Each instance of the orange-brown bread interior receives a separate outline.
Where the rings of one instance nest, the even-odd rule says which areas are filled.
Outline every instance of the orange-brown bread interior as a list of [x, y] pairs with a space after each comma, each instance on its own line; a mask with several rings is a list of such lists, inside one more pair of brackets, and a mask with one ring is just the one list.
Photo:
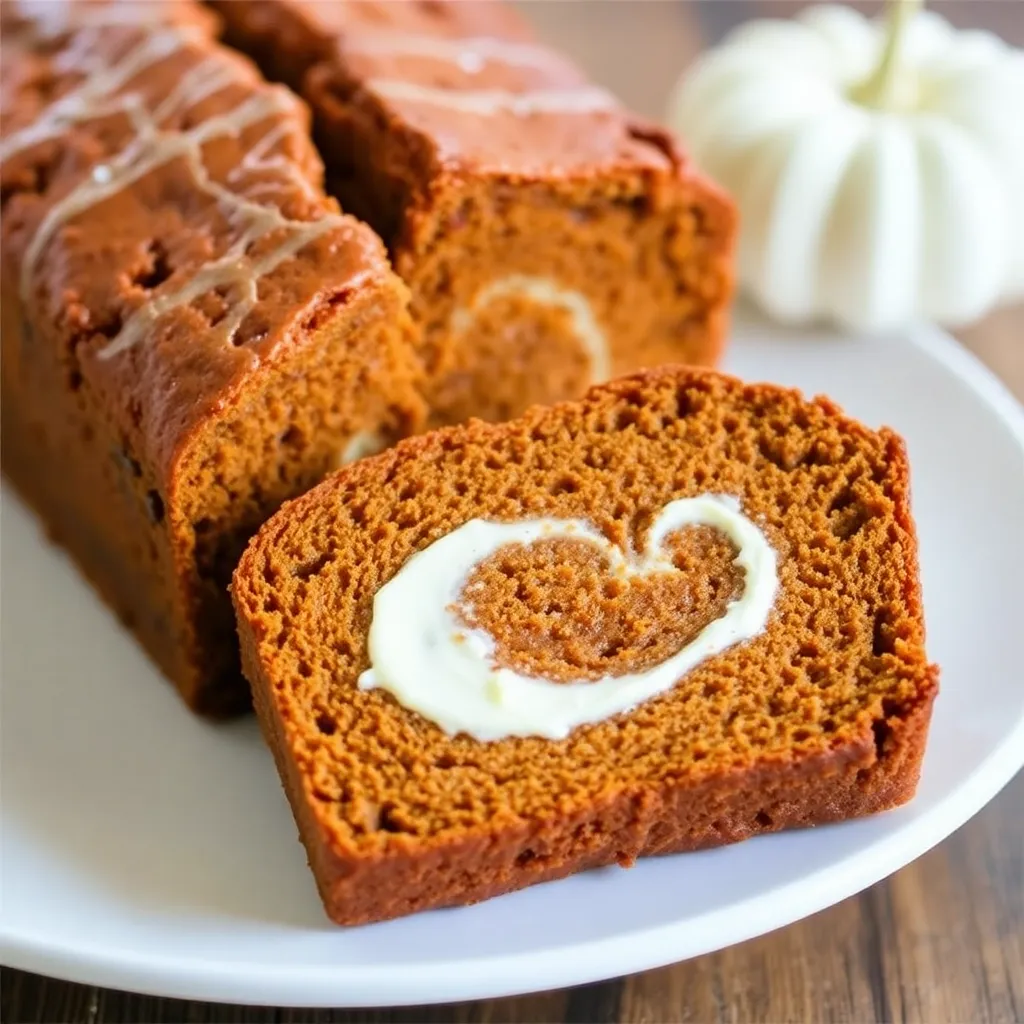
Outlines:
[[[536, 410], [501, 427], [475, 423], [422, 436], [342, 471], [287, 507], [265, 526], [243, 556], [233, 586], [245, 667], [328, 912], [337, 922], [356, 923], [483, 898], [588, 867], [738, 840], [761, 832], [838, 820], [890, 808], [911, 798], [916, 785], [938, 672], [927, 662], [905, 449], [897, 435], [860, 426], [827, 400], [707, 373], [668, 368], [593, 389], [583, 402]], [[639, 549], [650, 520], [670, 501], [707, 493], [735, 495], [777, 552], [780, 588], [765, 632], [699, 665], [668, 692], [610, 720], [577, 728], [565, 741], [521, 737], [491, 742], [450, 736], [379, 689], [359, 691], [375, 594], [412, 555], [471, 519], [585, 518], [623, 549]], [[693, 637], [743, 587], [725, 537], [704, 526], [676, 533], [670, 550], [687, 577], [656, 577], [626, 585], [608, 575], [594, 550], [568, 540], [502, 549], [477, 568], [471, 581], [485, 586], [459, 609], [468, 621], [493, 631], [501, 663], [558, 680], [631, 671], [664, 659]]]
[[[240, 669], [227, 585], [238, 555], [257, 526], [288, 497], [302, 492], [337, 465], [353, 435], [369, 432], [392, 438], [419, 428], [424, 412], [418, 389], [419, 360], [404, 287], [390, 271], [380, 239], [359, 222], [341, 217], [322, 189], [322, 168], [308, 136], [308, 113], [280, 87], [266, 86], [251, 63], [217, 45], [209, 13], [192, 3], [152, 4], [147, 25], [133, 24], [126, 9], [98, 4], [3, 6], [2, 253], [2, 421], [4, 471], [194, 709], [215, 715], [242, 709], [250, 700]], [[97, 117], [54, 119], [52, 110], [100, 68], [115, 66], [157, 39], [167, 43], [166, 55], [147, 62], [104, 101], [115, 106], [131, 92], [150, 110], [208, 74], [211, 89], [196, 88], [197, 101], [177, 106], [160, 125], [167, 139], [253, 104], [266, 113], [237, 133], [217, 133], [202, 147], [203, 185], [185, 157], [156, 162], [151, 170], [58, 222], [22, 281], [31, 243], [54, 210], [99, 168], [116, 167], [128, 147], [147, 155], [123, 109]], [[249, 314], [228, 334], [239, 293], [212, 288], [158, 316], [131, 347], [110, 354], [135, 315], [176, 294], [238, 242], [242, 227], [214, 189], [253, 196], [254, 209], [277, 209], [295, 227], [330, 216], [332, 227], [266, 273], [246, 275], [259, 291]], [[293, 228], [281, 227], [256, 238], [237, 256], [243, 269], [271, 253]]]
[[[668, 135], [614, 106], [584, 111], [498, 111], [487, 114], [445, 106], [447, 96], [461, 104], [481, 93], [498, 93], [528, 101], [533, 94], [589, 95], [594, 87], [570, 62], [534, 43], [529, 29], [508, 7], [496, 2], [440, 3], [397, 2], [326, 4], [296, 0], [229, 0], [215, 5], [225, 18], [228, 40], [256, 57], [265, 71], [301, 87], [313, 110], [316, 136], [327, 167], [328, 185], [346, 208], [374, 226], [388, 244], [395, 268], [412, 290], [414, 319], [421, 325], [431, 383], [428, 395], [434, 425], [462, 421], [471, 416], [503, 420], [530, 405], [579, 396], [592, 380], [670, 361], [714, 366], [723, 348], [731, 293], [735, 213], [730, 201], [695, 171]], [[584, 296], [606, 341], [608, 360], [594, 363], [565, 304], [546, 304], [523, 292], [486, 301], [486, 286], [511, 276], [543, 280]], [[480, 38], [518, 46], [514, 57], [474, 58]], [[425, 102], [392, 91], [394, 86], [432, 89], [442, 100]], [[449, 49], [433, 52], [423, 37]], [[450, 50], [461, 39], [467, 51]]]

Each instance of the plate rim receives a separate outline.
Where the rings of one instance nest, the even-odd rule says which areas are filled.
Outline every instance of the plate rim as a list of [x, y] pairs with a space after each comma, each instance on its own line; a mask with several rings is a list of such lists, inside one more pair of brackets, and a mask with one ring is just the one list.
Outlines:
[[[556, 950], [549, 949], [477, 959], [405, 966], [355, 965], [260, 965], [258, 970], [242, 961], [169, 959], [152, 953], [114, 954], [44, 940], [11, 927], [0, 918], [0, 961], [6, 966], [75, 982], [164, 997], [248, 1005], [274, 1005], [306, 1008], [400, 1006], [502, 997], [590, 983], [663, 966], [713, 952], [787, 926], [853, 896], [917, 859], [965, 824], [1006, 786], [1024, 765], [1024, 718], [1022, 714], [1011, 731], [974, 770], [918, 819], [802, 878], [684, 920], [625, 932]], [[1018, 443], [1024, 471], [1024, 409], [1000, 379], [948, 333], [930, 324], [916, 324], [901, 333], [948, 369], [987, 406]], [[780, 915], [776, 909], [781, 901], [787, 909]], [[400, 988], [396, 988], [396, 973], [401, 970]]]

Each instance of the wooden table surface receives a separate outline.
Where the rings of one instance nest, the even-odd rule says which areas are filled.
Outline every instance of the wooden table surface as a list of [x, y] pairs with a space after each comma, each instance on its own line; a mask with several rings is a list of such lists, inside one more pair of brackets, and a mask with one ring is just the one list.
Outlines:
[[[447, 1022], [555, 1022], [657, 1024], [664, 1022], [907, 1021], [927, 1023], [1024, 1022], [1024, 774], [970, 823], [926, 856], [867, 891], [813, 917], [756, 940], [678, 965], [590, 986], [531, 996], [443, 1006], [369, 1011], [318, 1011], [237, 1007], [139, 996], [5, 970], [0, 979], [0, 1019], [7, 1024], [27, 1022], [259, 1022], [286, 1021]], [[681, 64], [699, 49], [701, 38], [716, 38], [732, 23], [768, 9], [787, 14], [795, 6], [785, 0], [712, 0], [689, 4], [641, 0], [589, 3], [543, 0], [526, 8], [545, 32], [644, 113], [656, 115]], [[1024, 307], [1000, 311], [960, 333], [960, 338], [1024, 400]], [[992, 28], [1018, 45], [1024, 45], [1024, 0], [961, 0], [936, 5], [955, 22]]]

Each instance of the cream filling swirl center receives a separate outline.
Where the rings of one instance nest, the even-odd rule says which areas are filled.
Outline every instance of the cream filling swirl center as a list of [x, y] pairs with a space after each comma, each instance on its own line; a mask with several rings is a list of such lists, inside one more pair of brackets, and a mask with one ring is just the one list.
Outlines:
[[590, 367], [590, 383], [604, 382], [611, 376], [610, 354], [606, 337], [586, 296], [578, 291], [561, 287], [548, 278], [521, 274], [511, 274], [493, 281], [477, 294], [468, 308], [459, 308], [453, 314], [450, 325], [459, 334], [470, 329], [482, 310], [493, 301], [509, 297], [522, 297], [538, 305], [561, 309], [568, 313], [572, 331], [587, 357]]
[[[778, 589], [776, 554], [761, 530], [740, 511], [738, 500], [729, 496], [706, 495], [669, 502], [651, 526], [642, 553], [627, 555], [584, 520], [543, 518], [507, 523], [471, 520], [412, 556], [375, 596], [368, 642], [371, 667], [358, 678], [359, 689], [383, 688], [405, 707], [424, 716], [450, 734], [465, 733], [483, 742], [515, 736], [537, 736], [556, 740], [564, 738], [577, 726], [605, 720], [669, 689], [699, 663], [763, 631]], [[647, 670], [596, 679], [561, 682], [525, 675], [495, 662], [495, 642], [487, 631], [469, 627], [457, 616], [465, 585], [475, 567], [505, 546], [558, 538], [584, 540], [600, 549], [607, 559], [610, 573], [624, 578], [678, 571], [663, 549], [668, 535], [689, 525], [707, 525], [724, 532], [739, 550], [734, 562], [745, 573], [744, 592], [690, 642], [670, 657]]]

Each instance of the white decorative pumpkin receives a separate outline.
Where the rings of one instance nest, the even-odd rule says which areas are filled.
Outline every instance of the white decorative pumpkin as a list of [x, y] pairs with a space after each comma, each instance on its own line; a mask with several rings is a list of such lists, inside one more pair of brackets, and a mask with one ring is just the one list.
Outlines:
[[793, 21], [756, 20], [741, 27], [718, 48], [706, 54], [678, 84], [668, 117], [683, 136], [697, 164], [734, 194], [741, 212], [740, 279], [770, 314], [786, 323], [828, 318], [856, 328], [882, 331], [921, 317], [951, 325], [972, 320], [1000, 301], [1024, 296], [1024, 54], [983, 31], [958, 32], [934, 12], [915, 12], [917, 3], [895, 0], [886, 25], [870, 22], [848, 7], [824, 6], [807, 9]]

